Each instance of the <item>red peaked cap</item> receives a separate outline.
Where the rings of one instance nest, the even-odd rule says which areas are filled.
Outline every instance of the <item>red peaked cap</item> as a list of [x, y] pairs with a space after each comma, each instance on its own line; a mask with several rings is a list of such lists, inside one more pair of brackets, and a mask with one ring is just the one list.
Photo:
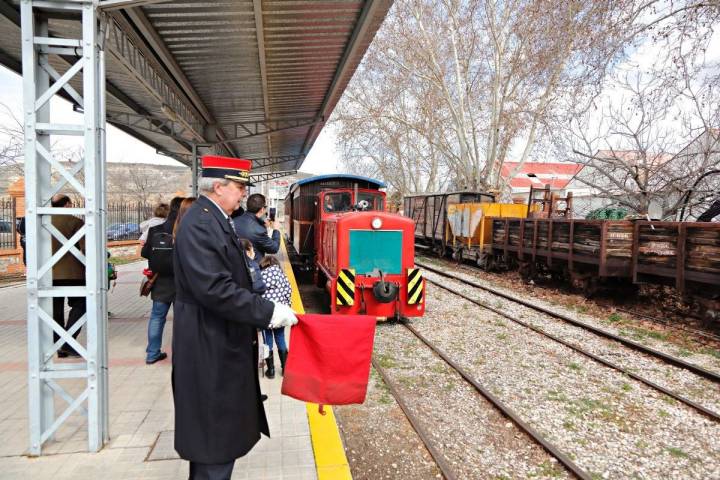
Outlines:
[[211, 155], [206, 155], [202, 157], [202, 176], [212, 178], [223, 178], [232, 180], [243, 183], [250, 184], [250, 172], [252, 165], [252, 160]]
[[292, 328], [290, 339], [290, 346], [281, 389], [282, 394], [304, 401], [325, 405], [359, 404], [364, 402], [368, 383], [376, 322], [376, 317], [360, 315], [342, 315], [298, 314], [299, 323]]

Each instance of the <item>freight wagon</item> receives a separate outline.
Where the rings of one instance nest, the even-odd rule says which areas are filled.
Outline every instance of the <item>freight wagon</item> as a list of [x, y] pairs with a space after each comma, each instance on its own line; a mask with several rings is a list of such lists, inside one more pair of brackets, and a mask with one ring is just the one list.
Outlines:
[[444, 200], [441, 194], [434, 195], [439, 201], [422, 200], [422, 196], [410, 196], [405, 198], [405, 207], [415, 221], [416, 241], [429, 245], [437, 255], [452, 254], [457, 261], [469, 259], [486, 269], [518, 269], [523, 278], [529, 281], [540, 276], [550, 276], [570, 283], [591, 296], [603, 284], [634, 290], [640, 284], [668, 285], [673, 287], [689, 302], [699, 307], [706, 321], [718, 321], [720, 309], [720, 224], [708, 222], [674, 222], [554, 218], [543, 209], [534, 212], [533, 205], [498, 204], [493, 201], [476, 202], [481, 198], [493, 198], [478, 192], [464, 192]]

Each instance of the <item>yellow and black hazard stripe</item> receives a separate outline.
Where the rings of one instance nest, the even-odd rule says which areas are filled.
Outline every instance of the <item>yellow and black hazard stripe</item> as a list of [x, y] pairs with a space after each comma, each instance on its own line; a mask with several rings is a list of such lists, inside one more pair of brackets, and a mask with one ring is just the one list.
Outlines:
[[336, 304], [343, 306], [351, 306], [354, 304], [355, 288], [355, 269], [341, 269], [338, 275], [338, 278], [336, 284]]
[[407, 298], [407, 303], [412, 305], [422, 303], [423, 299], [423, 278], [419, 268], [411, 268], [406, 271], [408, 272], [407, 279], [407, 289], [408, 293]]

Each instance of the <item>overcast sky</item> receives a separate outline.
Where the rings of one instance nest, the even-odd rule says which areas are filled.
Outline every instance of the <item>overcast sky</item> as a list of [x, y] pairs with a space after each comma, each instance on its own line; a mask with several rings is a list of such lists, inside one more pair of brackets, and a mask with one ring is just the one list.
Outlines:
[[[167, 157], [156, 154], [154, 149], [110, 125], [107, 137], [107, 157], [109, 162], [139, 162], [172, 165], [179, 163]], [[301, 171], [319, 174], [324, 173], [333, 173], [337, 171], [337, 159], [335, 145], [335, 137], [330, 128], [324, 128], [301, 168]], [[0, 65], [0, 102], [8, 107], [16, 118], [21, 118], [22, 108], [22, 81], [20, 76]], [[66, 123], [79, 123], [83, 118], [72, 110], [71, 104], [56, 96], [51, 102], [51, 120]], [[10, 120], [4, 112], [0, 112], [0, 122], [6, 122]], [[72, 145], [71, 141], [65, 141], [68, 146]]]

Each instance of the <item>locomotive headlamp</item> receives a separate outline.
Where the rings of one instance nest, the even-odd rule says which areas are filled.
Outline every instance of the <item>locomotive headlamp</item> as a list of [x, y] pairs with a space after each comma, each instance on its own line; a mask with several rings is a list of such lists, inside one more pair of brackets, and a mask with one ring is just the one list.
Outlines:
[[380, 229], [382, 226], [382, 222], [381, 218], [376, 218], [378, 217], [372, 219], [371, 225], [373, 229]]

